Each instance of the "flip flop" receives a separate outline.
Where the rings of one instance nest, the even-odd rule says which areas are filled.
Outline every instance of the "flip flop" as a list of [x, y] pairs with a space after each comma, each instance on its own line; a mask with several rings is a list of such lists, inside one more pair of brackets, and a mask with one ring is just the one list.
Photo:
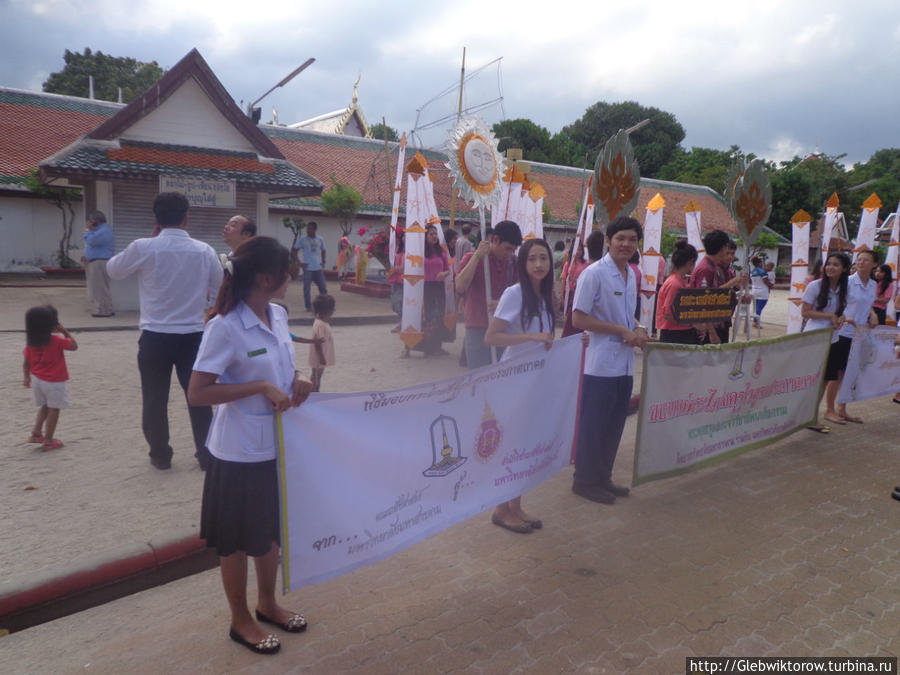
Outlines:
[[857, 424], [863, 424], [864, 420], [860, 418], [846, 415], [842, 418], [848, 422], [849, 422]]
[[55, 439], [51, 442], [45, 442], [42, 447], [42, 451], [48, 451], [58, 449], [64, 447], [64, 443], [59, 439]]
[[844, 425], [847, 423], [844, 418], [830, 418], [824, 415], [823, 419], [828, 422], [830, 422], [834, 424]]
[[29, 438], [28, 442], [31, 443], [43, 443], [45, 439], [43, 435], [36, 435], [32, 434]]
[[891, 399], [893, 403], [900, 404], [900, 399], [899, 401], [896, 397], [892, 397], [892, 399]]
[[811, 425], [806, 427], [808, 430], [823, 434], [829, 434], [831, 431], [830, 427], [823, 425], [817, 426]]

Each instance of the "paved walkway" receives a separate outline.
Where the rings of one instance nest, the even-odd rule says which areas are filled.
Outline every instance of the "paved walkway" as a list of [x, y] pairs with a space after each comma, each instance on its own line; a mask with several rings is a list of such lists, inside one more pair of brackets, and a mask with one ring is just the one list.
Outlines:
[[[484, 513], [375, 565], [331, 581], [290, 593], [285, 603], [306, 613], [312, 625], [306, 635], [282, 635], [282, 652], [274, 657], [258, 657], [227, 640], [228, 613], [215, 569], [14, 634], [0, 639], [4, 670], [17, 673], [131, 672], [486, 673], [683, 673], [686, 655], [896, 655], [900, 649], [900, 564], [895, 560], [900, 538], [894, 525], [900, 505], [888, 496], [900, 473], [892, 431], [898, 408], [885, 399], [854, 406], [867, 423], [837, 427], [829, 437], [800, 432], [776, 444], [706, 470], [642, 486], [610, 508], [587, 502], [570, 494], [571, 471], [567, 469], [526, 496], [527, 505], [545, 521], [545, 529], [524, 538], [492, 527]], [[26, 402], [5, 406], [0, 428], [14, 442], [1, 449], [0, 542], [2, 570], [30, 574], [54, 548], [81, 544], [75, 560], [102, 542], [150, 541], [156, 534], [141, 521], [173, 533], [196, 527], [201, 474], [177, 447], [174, 471], [164, 474], [147, 469], [140, 429], [129, 419], [135, 404], [134, 334], [102, 333], [84, 338], [85, 346], [72, 358], [73, 386], [97, 369], [99, 378], [125, 379], [114, 393], [85, 388], [83, 413], [105, 414], [92, 437], [77, 438], [59, 454], [34, 452], [15, 441], [33, 413]], [[403, 381], [425, 381], [458, 371], [454, 358], [396, 360], [397, 342], [385, 326], [343, 327], [335, 372], [326, 374], [326, 390], [364, 389], [368, 378], [397, 387]], [[629, 419], [615, 472], [617, 480], [629, 482], [633, 457], [634, 420]], [[10, 477], [9, 465], [29, 466], [42, 483], [28, 493]], [[0, 350], [15, 364], [21, 335], [0, 336]], [[33, 551], [15, 549], [31, 528], [42, 528], [42, 543]], [[777, 297], [763, 315], [772, 322], [784, 315]], [[68, 410], [61, 419], [60, 433], [79, 416]], [[22, 394], [0, 384], [2, 401]], [[764, 336], [784, 330], [766, 323]], [[180, 448], [186, 447], [187, 433], [178, 429]], [[152, 513], [135, 515], [134, 501]], [[173, 415], [173, 429], [187, 425]]]

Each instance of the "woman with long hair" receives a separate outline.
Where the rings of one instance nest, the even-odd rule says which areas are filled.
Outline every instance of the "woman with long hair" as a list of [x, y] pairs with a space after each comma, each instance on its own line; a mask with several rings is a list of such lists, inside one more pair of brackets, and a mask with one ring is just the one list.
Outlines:
[[[844, 253], [829, 253], [823, 268], [823, 278], [811, 281], [805, 290], [802, 300], [802, 315], [806, 322], [803, 332], [825, 328], [834, 328], [834, 333], [826, 364], [825, 377], [826, 383], [838, 381], [846, 365], [849, 354], [850, 341], [839, 337], [837, 332], [845, 323], [844, 311], [847, 305], [850, 259]], [[825, 419], [833, 423], [844, 424], [835, 409], [835, 401], [829, 390]], [[820, 424], [807, 427], [811, 430], [821, 433], [830, 433], [830, 427]]]
[[879, 325], [885, 325], [886, 321], [886, 312], [887, 304], [893, 299], [894, 291], [893, 274], [890, 265], [886, 264], [881, 264], [876, 268], [874, 276], [876, 283], [876, 298], [873, 304], [873, 310], [876, 314]]
[[[281, 648], [278, 638], [263, 631], [258, 622], [270, 623], [290, 633], [306, 630], [306, 620], [276, 603], [275, 590], [280, 549], [279, 505], [276, 460], [275, 415], [303, 402], [313, 387], [295, 374], [294, 352], [285, 309], [269, 301], [284, 297], [289, 281], [289, 251], [272, 238], [256, 236], [239, 245], [225, 265], [225, 274], [215, 305], [209, 315], [188, 388], [190, 405], [217, 405], [207, 441], [211, 456], [204, 483], [200, 535], [218, 554], [225, 593], [231, 612], [230, 639], [258, 654], [273, 654]], [[247, 605], [247, 556], [254, 557], [258, 590], [255, 621]]]
[[659, 330], [659, 338], [660, 342], [684, 344], [698, 344], [697, 330], [693, 325], [677, 323], [674, 318], [672, 307], [678, 290], [687, 287], [687, 282], [698, 258], [698, 253], [695, 247], [688, 243], [686, 239], [680, 239], [675, 245], [671, 258], [671, 272], [663, 284], [657, 297], [656, 318], [656, 325]]
[[424, 352], [426, 356], [445, 353], [441, 346], [447, 336], [448, 332], [444, 322], [446, 306], [444, 279], [450, 274], [449, 256], [440, 243], [440, 239], [435, 225], [427, 225], [425, 234], [424, 263], [425, 270], [422, 326], [423, 338], [415, 348]]
[[[524, 242], [519, 249], [517, 261], [519, 283], [510, 286], [503, 292], [485, 335], [484, 342], [489, 346], [504, 348], [500, 361], [505, 361], [525, 351], [535, 343], [541, 343], [549, 350], [554, 338], [555, 322], [553, 265], [552, 251], [543, 239], [531, 239]], [[497, 505], [492, 516], [492, 524], [518, 533], [527, 534], [542, 527], [541, 521], [526, 514], [521, 508], [521, 496]]]

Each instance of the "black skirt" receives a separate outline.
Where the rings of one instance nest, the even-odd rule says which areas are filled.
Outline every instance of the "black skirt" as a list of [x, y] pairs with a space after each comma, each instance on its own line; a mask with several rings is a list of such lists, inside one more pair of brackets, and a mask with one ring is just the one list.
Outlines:
[[846, 368], [848, 361], [852, 339], [840, 335], [837, 341], [831, 344], [826, 362], [825, 377], [825, 381], [834, 381], [838, 380], [841, 374]]
[[263, 556], [270, 551], [273, 543], [280, 545], [280, 527], [278, 485], [276, 460], [250, 463], [226, 461], [210, 455], [210, 462], [206, 472], [203, 492], [200, 535], [219, 556], [228, 556], [240, 550], [253, 557]]

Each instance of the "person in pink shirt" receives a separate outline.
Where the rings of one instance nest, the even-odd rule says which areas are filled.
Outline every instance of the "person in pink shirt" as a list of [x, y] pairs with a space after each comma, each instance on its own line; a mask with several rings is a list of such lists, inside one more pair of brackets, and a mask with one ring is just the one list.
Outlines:
[[886, 310], [888, 302], [893, 298], [894, 292], [893, 274], [890, 265], [884, 264], [880, 264], [876, 269], [874, 277], [877, 283], [876, 290], [876, 298], [873, 304], [873, 310], [877, 316], [879, 325], [885, 325], [886, 321]]
[[441, 346], [447, 335], [444, 319], [446, 309], [444, 279], [450, 274], [449, 256], [440, 243], [439, 236], [435, 225], [427, 225], [425, 236], [424, 265], [425, 270], [422, 326], [423, 338], [415, 349], [423, 351], [426, 356], [445, 353]]
[[692, 325], [677, 323], [674, 318], [672, 307], [678, 290], [687, 287], [686, 279], [693, 271], [698, 255], [696, 248], [690, 244], [684, 238], [676, 243], [671, 259], [672, 265], [672, 271], [662, 286], [657, 297], [656, 316], [656, 325], [659, 331], [659, 338], [660, 342], [684, 344], [697, 344], [698, 340], [696, 330]]
[[[572, 325], [572, 307], [577, 281], [583, 270], [602, 257], [603, 253], [603, 234], [599, 232], [594, 232], [587, 238], [588, 261], [583, 260], [584, 245], [578, 240], [576, 251], [572, 260], [567, 263], [567, 267], [563, 272], [564, 289], [563, 294], [563, 300], [560, 304], [565, 304], [565, 322], [562, 330], [561, 337], [566, 337], [583, 332]], [[568, 301], [565, 302], [566, 290], [568, 295]]]

